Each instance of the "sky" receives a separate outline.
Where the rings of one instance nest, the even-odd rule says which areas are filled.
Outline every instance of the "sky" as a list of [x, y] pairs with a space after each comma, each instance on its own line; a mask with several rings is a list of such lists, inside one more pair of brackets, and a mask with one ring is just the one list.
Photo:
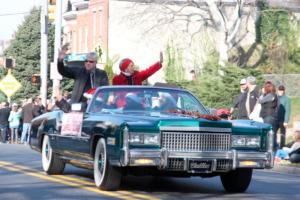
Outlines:
[[[0, 40], [7, 40], [11, 39], [12, 35], [16, 30], [17, 32], [18, 25], [22, 24], [23, 21], [25, 16], [29, 14], [29, 12], [33, 6], [40, 6], [42, 2], [42, 0], [0, 0], [1, 5], [0, 8]], [[26, 13], [24, 14], [16, 14], [18, 13]]]

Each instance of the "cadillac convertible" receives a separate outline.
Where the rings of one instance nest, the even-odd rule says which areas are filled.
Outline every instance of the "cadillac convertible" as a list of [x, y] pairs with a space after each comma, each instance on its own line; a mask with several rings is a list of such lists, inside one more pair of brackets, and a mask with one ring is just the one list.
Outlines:
[[31, 148], [41, 152], [43, 170], [48, 174], [62, 174], [66, 163], [79, 167], [93, 170], [95, 185], [102, 190], [115, 190], [119, 188], [122, 177], [129, 175], [140, 176], [144, 175], [182, 177], [198, 176], [202, 178], [219, 176], [223, 186], [227, 192], [244, 192], [251, 182], [253, 169], [263, 169], [273, 167], [272, 137], [273, 133], [271, 127], [266, 124], [248, 120], [225, 120], [210, 114], [197, 98], [187, 90], [163, 87], [137, 86], [109, 86], [98, 88], [88, 103], [87, 109], [83, 112], [74, 106], [71, 113], [64, 113], [58, 109], [33, 119], [30, 142]]

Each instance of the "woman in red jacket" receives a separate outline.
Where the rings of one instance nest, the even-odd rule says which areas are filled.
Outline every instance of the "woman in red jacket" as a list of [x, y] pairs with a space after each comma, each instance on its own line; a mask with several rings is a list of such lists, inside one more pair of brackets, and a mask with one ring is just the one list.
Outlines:
[[142, 82], [159, 70], [162, 66], [163, 60], [163, 55], [161, 51], [160, 56], [160, 61], [155, 63], [155, 64], [146, 69], [142, 71], [138, 71], [134, 70], [134, 64], [132, 60], [128, 58], [123, 59], [119, 64], [120, 70], [121, 71], [119, 75], [114, 76], [112, 83], [114, 85], [142, 85]]

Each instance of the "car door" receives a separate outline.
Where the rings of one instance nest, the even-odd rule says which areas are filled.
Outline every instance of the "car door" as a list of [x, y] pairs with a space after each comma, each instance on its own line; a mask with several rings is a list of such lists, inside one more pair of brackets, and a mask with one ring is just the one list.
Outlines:
[[[78, 121], [78, 119], [77, 120], [73, 120], [76, 125], [80, 126], [78, 134], [74, 134], [73, 132], [68, 133], [68, 130], [63, 130], [63, 127], [60, 132], [60, 133], [57, 137], [57, 149], [59, 150], [60, 154], [62, 154], [67, 157], [72, 158], [85, 160], [89, 160], [89, 150], [90, 136], [89, 136], [83, 132], [82, 131], [82, 127], [86, 127], [85, 122], [89, 115], [90, 114], [84, 113], [83, 112], [82, 120]], [[71, 113], [64, 113], [64, 115], [68, 115]], [[74, 115], [75, 119], [76, 117], [78, 118], [78, 115]], [[62, 123], [62, 128], [64, 125], [62, 121]]]

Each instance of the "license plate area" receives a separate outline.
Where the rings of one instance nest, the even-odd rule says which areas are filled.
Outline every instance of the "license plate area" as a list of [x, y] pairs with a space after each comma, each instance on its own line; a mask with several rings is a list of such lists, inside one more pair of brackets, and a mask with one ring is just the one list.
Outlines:
[[188, 162], [188, 170], [195, 173], [196, 172], [203, 173], [207, 173], [212, 172], [213, 166], [213, 161], [211, 160], [204, 160], [194, 159], [190, 159]]

